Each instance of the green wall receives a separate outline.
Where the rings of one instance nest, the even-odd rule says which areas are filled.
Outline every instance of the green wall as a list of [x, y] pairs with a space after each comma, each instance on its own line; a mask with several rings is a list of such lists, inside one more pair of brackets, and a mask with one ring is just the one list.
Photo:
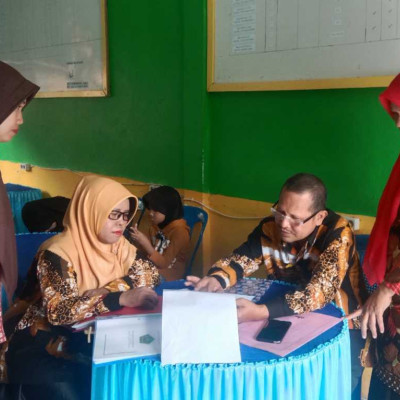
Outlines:
[[142, 181], [167, 182], [179, 186], [183, 180], [182, 129], [182, 98], [183, 84], [182, 63], [183, 55], [182, 32], [182, 9], [180, 1], [164, 2], [139, 2], [127, 0], [109, 0], [108, 7], [109, 51], [111, 96], [107, 98], [37, 99], [25, 110], [25, 123], [17, 138], [0, 150], [3, 158], [14, 161], [24, 161], [47, 167], [67, 167], [72, 169], [97, 172], [104, 174], [131, 177]]
[[25, 123], [16, 139], [0, 148], [2, 159], [50, 167], [61, 167], [127, 177], [143, 181], [162, 183], [201, 191], [274, 202], [282, 182], [290, 175], [300, 171], [315, 173], [325, 181], [328, 187], [330, 207], [344, 212], [374, 215], [379, 197], [392, 165], [398, 155], [399, 139], [396, 129], [376, 100], [381, 89], [359, 89], [279, 92], [206, 93], [206, 0], [159, 2], [108, 1], [108, 6], [111, 97], [98, 99], [35, 99], [25, 112]]
[[296, 172], [308, 172], [316, 174], [324, 180], [328, 189], [328, 206], [343, 212], [374, 215], [379, 198], [391, 168], [399, 152], [398, 130], [378, 102], [378, 95], [383, 89], [374, 89], [244, 93], [229, 93], [213, 94], [210, 98], [212, 137], [211, 151], [212, 191], [242, 197], [247, 197], [274, 202], [278, 196], [280, 187], [285, 179]]

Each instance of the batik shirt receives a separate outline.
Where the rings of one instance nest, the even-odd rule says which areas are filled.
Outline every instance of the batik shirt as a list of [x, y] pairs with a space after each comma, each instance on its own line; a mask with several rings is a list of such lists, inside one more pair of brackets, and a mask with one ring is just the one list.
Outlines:
[[30, 304], [24, 315], [18, 324], [16, 329], [23, 329], [36, 323], [40, 326], [47, 323], [54, 325], [68, 325], [102, 313], [119, 309], [119, 298], [122, 292], [138, 287], [153, 287], [159, 283], [159, 275], [156, 267], [148, 260], [137, 257], [128, 271], [127, 275], [109, 283], [104, 287], [110, 292], [109, 294], [90, 297], [79, 294], [76, 274], [72, 265], [52, 252], [46, 250], [39, 253], [28, 275], [28, 281], [20, 299]]
[[244, 277], [250, 275], [260, 268], [265, 268], [267, 279], [289, 282], [297, 285], [297, 289], [281, 298], [274, 299], [267, 304], [271, 318], [296, 313], [302, 313], [319, 309], [325, 306], [329, 302], [334, 301], [347, 312], [357, 308], [366, 294], [354, 241], [354, 235], [348, 221], [328, 209], [328, 214], [321, 225], [314, 230], [303, 242], [285, 243], [281, 240], [280, 232], [273, 217], [268, 217], [263, 220], [248, 237], [247, 241], [239, 247], [228, 257], [218, 260], [209, 271], [208, 275], [216, 278], [224, 288], [228, 288]]

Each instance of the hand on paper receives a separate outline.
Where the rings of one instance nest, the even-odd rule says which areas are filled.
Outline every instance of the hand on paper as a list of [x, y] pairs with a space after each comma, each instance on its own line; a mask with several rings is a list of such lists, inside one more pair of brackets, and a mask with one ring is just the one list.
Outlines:
[[130, 228], [129, 233], [130, 233], [130, 237], [134, 240], [134, 242], [140, 245], [147, 253], [150, 256], [155, 250], [152, 245], [148, 237], [137, 228], [137, 224], [134, 225], [134, 226]]
[[216, 278], [206, 276], [206, 277], [201, 278], [194, 276], [187, 276], [185, 284], [187, 286], [193, 286], [195, 291], [218, 292], [223, 292], [223, 289], [219, 282]]
[[88, 290], [83, 293], [83, 296], [92, 297], [105, 295], [109, 293], [109, 292], [107, 289], [103, 288], [97, 288], [99, 289], [94, 289]]
[[384, 328], [383, 315], [385, 310], [390, 306], [394, 292], [383, 284], [381, 284], [376, 291], [373, 292], [364, 305], [362, 309], [361, 324], [361, 333], [363, 338], [365, 339], [367, 335], [367, 329], [370, 329], [373, 338], [377, 338], [377, 326], [379, 327], [379, 331], [382, 333], [384, 332]]
[[243, 298], [240, 298], [236, 300], [238, 320], [239, 323], [250, 321], [260, 320], [269, 318], [269, 312], [267, 306], [263, 304], [259, 305], [254, 303], [253, 302]]
[[119, 302], [121, 306], [134, 307], [141, 307], [145, 308], [150, 309], [154, 308], [158, 302], [158, 298], [156, 293], [151, 289], [147, 287], [142, 287], [138, 288], [132, 289], [122, 293], [120, 297]]

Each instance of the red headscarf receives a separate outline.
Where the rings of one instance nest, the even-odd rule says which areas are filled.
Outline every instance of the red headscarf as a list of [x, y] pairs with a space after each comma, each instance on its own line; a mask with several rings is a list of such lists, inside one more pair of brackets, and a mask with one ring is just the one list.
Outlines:
[[[363, 269], [370, 284], [380, 283], [384, 280], [387, 264], [387, 248], [390, 229], [398, 214], [400, 203], [400, 155], [393, 167], [392, 171], [382, 195], [378, 207], [376, 220], [369, 239], [369, 242], [363, 264]], [[400, 73], [391, 83], [387, 89], [379, 96], [380, 101], [390, 116], [394, 117], [389, 105], [392, 103], [400, 107]]]

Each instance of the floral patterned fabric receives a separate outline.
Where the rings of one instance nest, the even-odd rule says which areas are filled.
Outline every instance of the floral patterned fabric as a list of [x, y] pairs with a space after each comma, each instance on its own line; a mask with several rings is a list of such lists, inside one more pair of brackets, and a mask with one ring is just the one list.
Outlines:
[[109, 283], [105, 287], [111, 294], [90, 297], [86, 296], [79, 296], [77, 280], [73, 266], [52, 252], [46, 250], [39, 253], [29, 273], [26, 287], [20, 298], [23, 301], [27, 301], [31, 304], [17, 326], [21, 330], [38, 322], [42, 323], [45, 319], [50, 325], [62, 325], [71, 324], [102, 313], [120, 308], [119, 303], [115, 299], [123, 292], [136, 287], [153, 287], [159, 283], [159, 275], [155, 266], [150, 262], [137, 256], [135, 261], [128, 271], [128, 275]]
[[[354, 235], [348, 221], [330, 210], [323, 222], [304, 242], [299, 249], [298, 243], [285, 243], [281, 241], [279, 231], [273, 217], [266, 217], [248, 237], [247, 241], [235, 250], [232, 255], [216, 262], [210, 270], [208, 274], [217, 278], [224, 288], [229, 288], [244, 276], [248, 276], [261, 267], [265, 268], [267, 279], [283, 281], [297, 284], [300, 289], [285, 295], [283, 308], [273, 313], [274, 317], [281, 315], [293, 313], [302, 313], [322, 308], [330, 302], [334, 301], [347, 312], [355, 310], [362, 302], [366, 296], [366, 292], [359, 263], [358, 255], [355, 248]], [[277, 301], [275, 305], [269, 302], [268, 307], [271, 314], [271, 309], [278, 305]]]

